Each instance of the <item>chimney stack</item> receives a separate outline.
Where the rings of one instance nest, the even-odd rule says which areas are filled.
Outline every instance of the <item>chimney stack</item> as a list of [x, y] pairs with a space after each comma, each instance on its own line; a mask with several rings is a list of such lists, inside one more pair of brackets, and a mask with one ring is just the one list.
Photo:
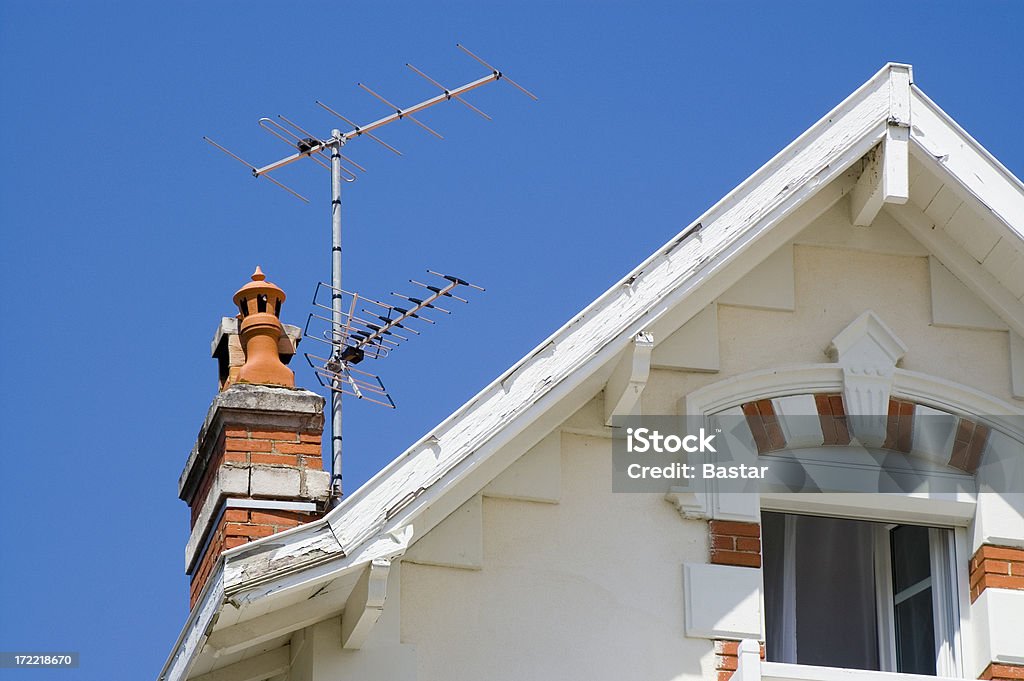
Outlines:
[[190, 605], [194, 606], [222, 552], [323, 516], [329, 500], [330, 473], [323, 471], [321, 448], [324, 399], [311, 391], [294, 388], [294, 374], [287, 366], [302, 335], [297, 327], [282, 324], [279, 317], [285, 294], [279, 287], [267, 281], [258, 266], [251, 280], [236, 293], [233, 299], [240, 312], [236, 319], [224, 318], [216, 331], [212, 351], [219, 364], [220, 390], [212, 403], [179, 481], [179, 495], [191, 508], [191, 531], [185, 553], [186, 572], [191, 576]]

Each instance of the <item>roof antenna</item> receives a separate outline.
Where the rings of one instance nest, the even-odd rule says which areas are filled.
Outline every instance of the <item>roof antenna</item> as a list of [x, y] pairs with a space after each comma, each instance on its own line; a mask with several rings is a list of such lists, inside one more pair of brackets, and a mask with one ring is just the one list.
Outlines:
[[341, 153], [343, 147], [356, 138], [365, 136], [397, 154], [401, 152], [375, 135], [377, 129], [406, 118], [437, 138], [444, 138], [414, 116], [434, 105], [454, 99], [489, 121], [491, 117], [464, 99], [465, 94], [490, 83], [504, 80], [534, 100], [536, 96], [460, 44], [458, 48], [491, 72], [451, 90], [410, 64], [405, 65], [441, 91], [433, 97], [403, 108], [363, 84], [357, 85], [394, 111], [381, 118], [360, 126], [320, 100], [315, 102], [319, 107], [343, 121], [351, 128], [346, 133], [334, 128], [326, 138], [318, 136], [284, 116], [258, 119], [262, 129], [294, 149], [291, 154], [261, 167], [255, 166], [208, 137], [203, 139], [249, 168], [255, 178], [265, 178], [306, 203], [307, 198], [273, 177], [271, 173], [306, 158], [329, 170], [331, 177], [332, 268], [331, 283], [317, 283], [313, 299], [314, 311], [307, 317], [306, 336], [327, 345], [322, 355], [306, 352], [306, 357], [321, 384], [331, 391], [332, 453], [332, 493], [336, 502], [342, 495], [341, 457], [342, 451], [342, 395], [348, 395], [393, 408], [394, 402], [377, 376], [354, 367], [366, 358], [381, 359], [413, 335], [419, 335], [426, 325], [434, 324], [431, 313], [451, 314], [444, 306], [450, 301], [466, 303], [467, 299], [455, 293], [484, 289], [457, 277], [428, 270], [435, 279], [431, 282], [409, 281], [424, 290], [415, 297], [393, 292], [396, 304], [371, 299], [342, 288], [342, 244], [341, 197], [343, 182], [354, 182], [365, 167]]

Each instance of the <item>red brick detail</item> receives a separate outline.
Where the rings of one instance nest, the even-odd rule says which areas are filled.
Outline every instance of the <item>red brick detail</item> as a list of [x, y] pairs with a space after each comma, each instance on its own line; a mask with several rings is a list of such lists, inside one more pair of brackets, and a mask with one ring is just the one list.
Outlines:
[[950, 466], [973, 474], [981, 462], [982, 452], [987, 443], [989, 432], [989, 427], [964, 418], [960, 418], [949, 461]]
[[970, 597], [973, 603], [986, 588], [1001, 588], [1019, 590], [1024, 590], [1024, 549], [1015, 547], [998, 546], [985, 544], [981, 546], [970, 560], [969, 569]]
[[[206, 500], [217, 474], [223, 464], [248, 465], [267, 465], [291, 468], [322, 469], [321, 434], [319, 430], [259, 430], [236, 424], [225, 424], [212, 451], [205, 471], [195, 494], [192, 498], [191, 523], [194, 527], [206, 503], [221, 505], [223, 498]], [[240, 546], [251, 541], [303, 524], [320, 517], [320, 513], [227, 509], [211, 532], [207, 547], [191, 575], [190, 605], [194, 605], [223, 551]]]
[[194, 527], [195, 523], [201, 512], [204, 501], [209, 492], [215, 478], [214, 474], [219, 468], [225, 459], [225, 434], [222, 432], [218, 439], [211, 456], [206, 470], [190, 505], [190, 527]]
[[1024, 665], [996, 663], [990, 663], [978, 678], [987, 681], [1017, 681], [1024, 680]]
[[259, 538], [271, 535], [309, 522], [322, 516], [320, 512], [308, 512], [258, 509], [226, 509], [217, 525], [213, 528], [208, 547], [191, 577], [190, 594], [190, 607], [194, 606], [207, 580], [214, 569], [221, 554], [226, 550], [240, 546]]
[[886, 438], [882, 446], [882, 448], [907, 453], [911, 452], [913, 441], [913, 420], [915, 404], [911, 402], [891, 398], [889, 402]]
[[837, 393], [823, 393], [814, 395], [815, 402], [823, 435], [823, 445], [848, 445], [851, 439], [842, 395]]
[[761, 563], [760, 524], [713, 520], [709, 522], [710, 540], [710, 562], [714, 564], [759, 568]]
[[[204, 505], [217, 471], [223, 463], [278, 465], [291, 467], [321, 470], [323, 466], [321, 451], [321, 434], [317, 431], [271, 430], [249, 430], [239, 425], [225, 425], [214, 448], [202, 480], [194, 497], [191, 509], [191, 527], [195, 525]], [[218, 498], [211, 503], [221, 503]]]
[[[739, 641], [731, 640], [715, 640], [714, 644], [715, 656], [715, 665], [718, 681], [729, 681], [735, 671], [738, 667], [738, 653]], [[765, 658], [765, 645], [762, 641], [760, 644], [760, 656], [762, 660]]]
[[777, 417], [771, 400], [765, 399], [740, 405], [749, 426], [759, 454], [780, 450], [786, 447], [785, 438]]

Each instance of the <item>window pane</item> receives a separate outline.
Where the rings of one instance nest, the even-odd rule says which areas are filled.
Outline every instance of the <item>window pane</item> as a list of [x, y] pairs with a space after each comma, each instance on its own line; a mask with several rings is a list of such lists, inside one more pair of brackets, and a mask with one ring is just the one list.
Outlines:
[[932, 599], [931, 588], [926, 588], [895, 606], [897, 661], [898, 672], [931, 675], [936, 674], [936, 659], [932, 610]]
[[870, 523], [830, 518], [762, 513], [766, 617], [766, 654], [769, 661], [797, 662], [803, 664], [873, 670], [879, 670], [873, 558], [873, 529]]
[[935, 675], [936, 671], [936, 657], [934, 633], [933, 604], [931, 581], [931, 563], [928, 528], [917, 526], [898, 526], [890, 532], [892, 555], [892, 566], [897, 672]]
[[905, 525], [894, 528], [891, 532], [894, 593], [898, 593], [916, 584], [930, 576], [930, 560], [928, 530], [926, 527]]
[[787, 568], [785, 557], [785, 518], [783, 514], [763, 512], [761, 517], [762, 521], [762, 540], [764, 593], [766, 630], [766, 660], [772, 662], [796, 663], [795, 655], [791, 652], [795, 647], [789, 639], [796, 635], [790, 632], [791, 623], [786, 621], [786, 611], [785, 576]]

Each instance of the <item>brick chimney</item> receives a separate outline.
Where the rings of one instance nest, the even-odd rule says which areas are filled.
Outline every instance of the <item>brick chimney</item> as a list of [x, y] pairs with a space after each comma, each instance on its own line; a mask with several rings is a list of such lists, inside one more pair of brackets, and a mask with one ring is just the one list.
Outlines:
[[279, 315], [286, 294], [267, 280], [258, 267], [251, 280], [235, 294], [234, 301], [240, 312], [236, 319], [223, 318], [215, 334], [211, 352], [218, 361], [220, 391], [213, 400], [179, 482], [179, 495], [191, 509], [191, 531], [185, 551], [186, 572], [191, 576], [190, 605], [194, 606], [221, 552], [321, 517], [328, 505], [330, 474], [322, 470], [321, 445], [324, 399], [311, 391], [294, 388], [294, 374], [287, 366], [302, 335], [297, 327], [281, 324]]

